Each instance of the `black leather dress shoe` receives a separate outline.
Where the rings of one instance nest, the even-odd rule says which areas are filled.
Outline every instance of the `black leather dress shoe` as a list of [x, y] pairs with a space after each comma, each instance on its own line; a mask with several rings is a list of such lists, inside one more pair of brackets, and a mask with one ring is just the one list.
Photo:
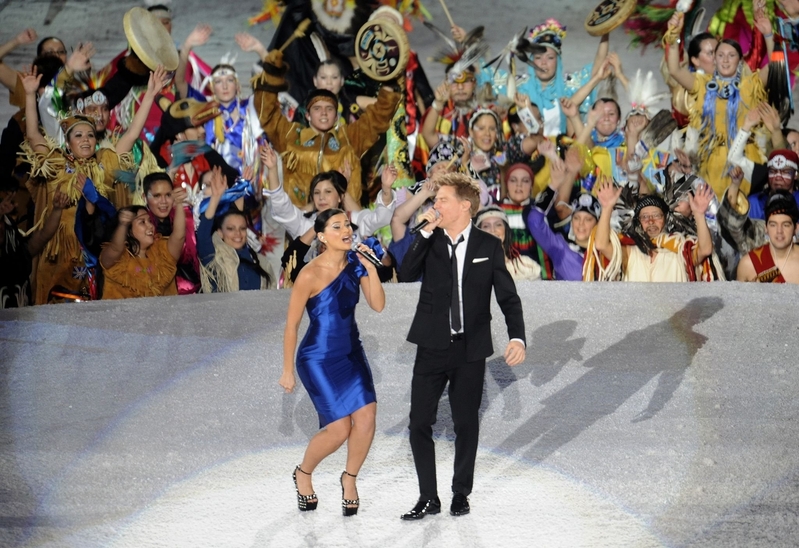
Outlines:
[[454, 516], [459, 516], [468, 514], [470, 510], [468, 499], [465, 495], [458, 493], [454, 493], [450, 509], [450, 514]]
[[411, 511], [401, 516], [401, 519], [406, 520], [418, 520], [422, 519], [429, 514], [438, 514], [441, 510], [441, 504], [439, 499], [437, 496], [436, 498], [427, 500], [420, 499]]

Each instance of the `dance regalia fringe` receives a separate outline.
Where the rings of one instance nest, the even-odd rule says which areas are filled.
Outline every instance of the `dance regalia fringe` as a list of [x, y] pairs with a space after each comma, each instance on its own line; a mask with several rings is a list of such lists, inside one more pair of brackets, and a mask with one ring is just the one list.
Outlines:
[[[699, 264], [695, 265], [693, 257], [697, 241], [695, 237], [676, 233], [660, 235], [651, 242], [656, 247], [665, 249], [680, 256], [685, 269], [687, 281], [710, 281], [725, 280], [723, 269], [715, 252]], [[608, 261], [596, 248], [595, 241], [596, 227], [590, 236], [583, 267], [583, 281], [617, 281], [623, 278], [622, 267], [622, 246], [636, 246], [633, 239], [625, 235], [620, 235], [611, 230], [610, 240], [613, 250], [613, 257]]]
[[177, 266], [177, 262], [170, 253], [168, 247], [168, 240], [157, 235], [154, 243], [147, 251], [147, 257], [134, 256], [126, 249], [116, 263], [108, 268], [102, 266], [105, 280], [103, 294], [103, 299], [116, 299], [157, 296], [177, 295], [175, 280]]
[[[707, 85], [715, 76], [696, 73], [694, 87], [689, 93], [691, 104], [689, 110], [689, 126], [700, 133], [697, 151], [701, 151], [700, 175], [713, 189], [719, 198], [731, 182], [726, 174], [728, 148], [735, 136], [729, 134], [729, 127], [740, 128], [748, 111], [767, 99], [766, 92], [758, 74], [745, 74], [740, 78], [738, 106], [733, 117], [728, 116], [729, 101], [718, 97], [711, 107], [712, 113], [709, 108], [703, 108], [707, 92]], [[747, 145], [745, 153], [748, 158], [757, 163], [765, 163], [767, 156], [757, 143], [751, 143]]]
[[750, 259], [756, 272], [758, 282], [763, 283], [787, 283], [780, 270], [775, 263], [772, 255], [770, 251], [770, 244], [766, 244], [753, 250], [748, 253]]
[[[117, 191], [113, 188], [115, 172], [121, 170], [132, 171], [135, 167], [130, 153], [119, 155], [111, 149], [100, 149], [93, 157], [83, 160], [72, 157], [59, 148], [54, 141], [46, 138], [46, 152], [35, 151], [26, 140], [22, 143], [20, 155], [22, 162], [30, 164], [30, 177], [27, 186], [36, 205], [33, 230], [41, 228], [52, 210], [52, 200], [57, 189], [68, 196], [71, 205], [62, 212], [61, 221], [53, 238], [46, 245], [38, 262], [35, 304], [46, 304], [49, 290], [56, 284], [76, 292], [85, 288], [89, 274], [84, 259], [82, 249], [75, 232], [76, 205], [81, 197], [78, 174], [83, 174], [93, 183], [99, 194], [115, 203]], [[127, 192], [127, 187], [121, 187], [118, 191]]]
[[592, 230], [586, 250], [583, 266], [583, 281], [618, 281], [621, 279], [622, 263], [622, 250], [620, 240], [617, 233], [611, 230], [610, 235], [610, 242], [613, 249], [612, 258], [609, 260], [602, 255], [596, 248], [595, 240], [596, 232], [596, 227]]

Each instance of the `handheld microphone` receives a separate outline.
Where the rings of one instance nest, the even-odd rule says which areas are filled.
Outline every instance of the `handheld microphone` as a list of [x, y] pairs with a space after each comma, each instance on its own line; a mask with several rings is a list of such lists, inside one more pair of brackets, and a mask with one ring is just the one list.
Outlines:
[[[422, 219], [419, 223], [412, 228], [409, 231], [411, 235], [415, 235], [416, 234], [420, 231], [430, 222], [426, 219]], [[433, 210], [436, 211], [436, 218], [438, 218], [439, 214], [437, 210]]]
[[426, 219], [424, 219], [416, 225], [410, 229], [410, 234], [413, 235], [417, 234], [420, 231], [430, 222]]
[[368, 252], [365, 252], [358, 248], [358, 244], [353, 242], [352, 250], [356, 252], [376, 267], [379, 268], [385, 267], [384, 266], [381, 261], [374, 255]]

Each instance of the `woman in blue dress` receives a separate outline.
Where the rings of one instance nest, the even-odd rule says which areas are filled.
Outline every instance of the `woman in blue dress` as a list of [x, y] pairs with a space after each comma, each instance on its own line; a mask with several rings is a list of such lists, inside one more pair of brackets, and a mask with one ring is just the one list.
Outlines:
[[[284, 360], [283, 373], [279, 382], [286, 392], [292, 392], [295, 386], [295, 354], [299, 325], [305, 308], [308, 312], [310, 324], [297, 352], [296, 361], [297, 372], [319, 415], [321, 429], [311, 440], [293, 475], [300, 511], [315, 510], [318, 502], [310, 476], [321, 461], [347, 441], [346, 470], [341, 474], [342, 497], [342, 511], [345, 516], [356, 515], [359, 505], [355, 479], [369, 451], [375, 430], [376, 398], [372, 375], [361, 344], [354, 314], [361, 289], [370, 308], [380, 312], [385, 306], [385, 297], [375, 266], [352, 250], [353, 230], [345, 211], [330, 208], [316, 216], [314, 228], [319, 242], [325, 249], [302, 269], [293, 287], [289, 304], [284, 337]], [[366, 243], [361, 243], [359, 250], [373, 252]]]

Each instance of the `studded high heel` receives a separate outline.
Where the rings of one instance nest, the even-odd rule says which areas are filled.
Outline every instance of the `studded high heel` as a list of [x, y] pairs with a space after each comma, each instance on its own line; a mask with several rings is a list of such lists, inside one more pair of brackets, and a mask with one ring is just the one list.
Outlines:
[[304, 495], [300, 494], [297, 483], [297, 471], [298, 471], [309, 476], [312, 474], [306, 472], [301, 469], [301, 465], [297, 465], [292, 475], [297, 495], [297, 500], [299, 511], [311, 511], [316, 509], [318, 502], [316, 493], [314, 492], [309, 495]]
[[353, 500], [344, 498], [344, 492], [343, 479], [345, 475], [355, 478], [358, 476], [350, 474], [345, 470], [341, 476], [340, 481], [342, 488], [342, 512], [344, 516], [352, 516], [357, 514], [359, 507], [359, 497]]

